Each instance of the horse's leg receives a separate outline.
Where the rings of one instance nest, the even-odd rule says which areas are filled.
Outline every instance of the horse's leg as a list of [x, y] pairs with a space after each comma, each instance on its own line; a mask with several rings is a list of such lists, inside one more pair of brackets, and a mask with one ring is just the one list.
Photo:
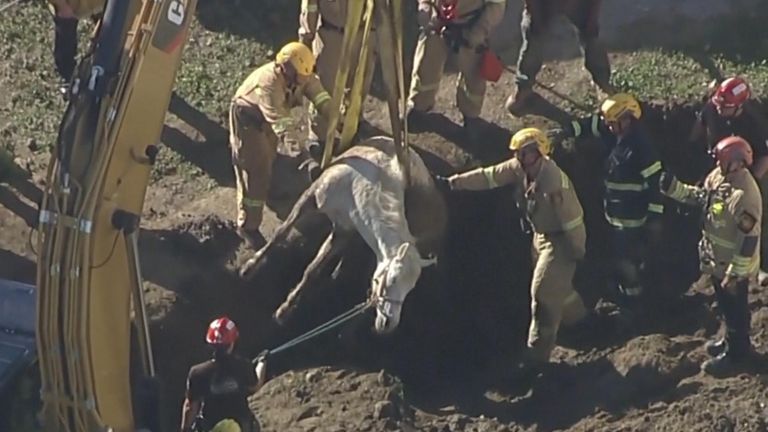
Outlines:
[[348, 243], [350, 236], [346, 233], [338, 231], [332, 231], [325, 240], [314, 258], [309, 264], [304, 272], [302, 279], [290, 293], [284, 302], [276, 311], [274, 317], [278, 323], [284, 324], [289, 316], [295, 309], [306, 287], [310, 285], [321, 277], [323, 271], [327, 266], [339, 253]]
[[318, 220], [325, 217], [318, 209], [314, 195], [314, 190], [310, 187], [300, 198], [294, 206], [291, 212], [284, 222], [278, 227], [273, 237], [243, 265], [239, 272], [241, 277], [246, 280], [251, 280], [264, 267], [264, 263], [269, 257], [276, 248], [286, 248], [296, 236], [290, 235], [296, 230], [303, 231], [307, 226], [316, 225]]

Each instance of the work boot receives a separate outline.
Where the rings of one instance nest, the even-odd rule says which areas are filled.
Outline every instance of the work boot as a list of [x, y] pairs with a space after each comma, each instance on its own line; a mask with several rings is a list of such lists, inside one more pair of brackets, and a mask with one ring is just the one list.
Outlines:
[[238, 227], [236, 231], [239, 236], [248, 243], [251, 248], [257, 251], [267, 243], [263, 236], [258, 229], [254, 230], [248, 230], [242, 227]]
[[597, 87], [598, 93], [598, 99], [602, 100], [606, 98], [611, 96], [616, 93], [615, 87], [608, 82], [600, 83], [596, 82], [593, 84]]
[[730, 354], [726, 351], [715, 357], [704, 362], [701, 367], [701, 370], [710, 375], [716, 377], [721, 377], [730, 376], [744, 370], [748, 363], [748, 356], [737, 356]]
[[520, 88], [519, 87], [513, 98], [511, 95], [507, 100], [505, 104], [506, 109], [514, 116], [521, 117], [528, 114], [534, 100], [537, 95], [532, 88]]
[[724, 353], [727, 349], [727, 344], [725, 338], [720, 339], [707, 341], [705, 345], [705, 349], [708, 355], [712, 357], [716, 357]]

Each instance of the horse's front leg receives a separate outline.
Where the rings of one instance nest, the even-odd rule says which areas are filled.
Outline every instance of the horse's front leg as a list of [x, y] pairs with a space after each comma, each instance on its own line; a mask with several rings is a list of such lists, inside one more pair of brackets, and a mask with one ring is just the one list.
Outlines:
[[284, 302], [277, 310], [274, 315], [275, 320], [281, 325], [285, 323], [295, 309], [304, 291], [306, 286], [310, 285], [319, 279], [322, 275], [323, 271], [327, 266], [339, 253], [348, 243], [350, 237], [348, 234], [336, 231], [332, 231], [327, 237], [314, 257], [305, 270], [302, 279], [290, 293]]

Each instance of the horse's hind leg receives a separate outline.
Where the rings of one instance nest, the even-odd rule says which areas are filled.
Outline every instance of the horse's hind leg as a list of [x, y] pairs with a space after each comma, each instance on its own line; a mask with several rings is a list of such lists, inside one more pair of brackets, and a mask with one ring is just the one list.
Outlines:
[[316, 255], [305, 270], [302, 279], [290, 293], [285, 301], [276, 311], [274, 317], [278, 323], [284, 324], [295, 309], [306, 287], [319, 279], [322, 275], [323, 271], [333, 259], [337, 257], [339, 253], [348, 243], [350, 236], [346, 233], [336, 231], [332, 231], [327, 237], [321, 246]]
[[252, 280], [265, 264], [269, 257], [275, 251], [287, 248], [293, 239], [297, 238], [296, 232], [311, 231], [320, 232], [324, 228], [319, 225], [323, 222], [327, 222], [327, 218], [318, 210], [313, 191], [310, 187], [300, 198], [285, 221], [278, 227], [272, 239], [267, 242], [268, 243], [253, 255], [242, 267], [239, 273], [242, 278], [246, 280]]

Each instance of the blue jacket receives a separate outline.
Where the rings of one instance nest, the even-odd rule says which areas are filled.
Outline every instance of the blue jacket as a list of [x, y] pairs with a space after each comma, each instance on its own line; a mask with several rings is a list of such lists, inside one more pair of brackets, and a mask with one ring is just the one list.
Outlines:
[[659, 187], [659, 178], [662, 171], [662, 165], [644, 130], [634, 126], [628, 135], [620, 138], [610, 132], [600, 115], [595, 115], [571, 122], [571, 134], [575, 137], [587, 137], [591, 136], [599, 138], [603, 144], [606, 159], [604, 176], [605, 180], [604, 207], [606, 219], [612, 227], [622, 229], [643, 227], [647, 220], [662, 216], [664, 208]]

